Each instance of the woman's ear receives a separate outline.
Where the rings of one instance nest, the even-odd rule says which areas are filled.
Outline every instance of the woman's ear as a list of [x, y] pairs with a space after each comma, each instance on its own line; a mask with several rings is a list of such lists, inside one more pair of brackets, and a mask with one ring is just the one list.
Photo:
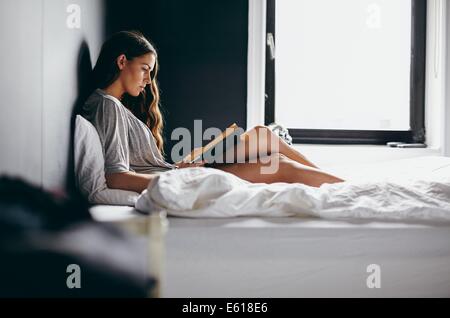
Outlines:
[[118, 56], [116, 62], [119, 69], [120, 70], [122, 70], [125, 66], [127, 62], [127, 58], [126, 58], [125, 54], [120, 54], [122, 55]]

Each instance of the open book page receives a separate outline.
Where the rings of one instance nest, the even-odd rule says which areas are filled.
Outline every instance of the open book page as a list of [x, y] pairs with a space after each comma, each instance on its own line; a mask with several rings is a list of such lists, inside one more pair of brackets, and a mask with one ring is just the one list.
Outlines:
[[196, 149], [187, 157], [187, 161], [192, 163], [197, 161], [201, 159], [203, 155], [207, 153], [210, 151], [215, 147], [222, 142], [225, 142], [227, 138], [234, 135], [237, 131], [239, 127], [234, 123], [229, 127], [225, 129], [225, 131], [221, 132], [223, 133], [210, 142], [205, 146], [201, 148]]

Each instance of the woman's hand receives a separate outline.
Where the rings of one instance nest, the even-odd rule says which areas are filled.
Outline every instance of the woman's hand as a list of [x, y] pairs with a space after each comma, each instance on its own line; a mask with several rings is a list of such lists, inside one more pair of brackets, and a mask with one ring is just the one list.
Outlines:
[[198, 147], [200, 148], [195, 148], [192, 152], [180, 161], [175, 163], [176, 167], [181, 169], [182, 168], [199, 167], [204, 166], [205, 162], [203, 161], [196, 162], [194, 163], [190, 163], [192, 157], [193, 158], [194, 158], [198, 156], [202, 153], [203, 149], [203, 147]]
[[180, 161], [182, 162], [175, 163], [176, 167], [180, 169], [184, 168], [188, 168], [201, 167], [205, 165], [205, 162], [203, 161], [192, 163], [186, 162]]
[[192, 158], [195, 158], [202, 154], [203, 150], [203, 147], [200, 147], [196, 148], [189, 154], [182, 159], [181, 162], [188, 162], [192, 161]]

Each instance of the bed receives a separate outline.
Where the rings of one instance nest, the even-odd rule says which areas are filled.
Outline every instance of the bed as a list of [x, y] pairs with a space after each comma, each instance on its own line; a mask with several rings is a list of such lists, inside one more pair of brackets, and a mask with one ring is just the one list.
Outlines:
[[[443, 219], [392, 219], [354, 218], [336, 219], [297, 215], [288, 217], [243, 216], [239, 217], [169, 217], [169, 230], [165, 236], [164, 250], [162, 263], [160, 296], [165, 297], [450, 297], [450, 223]], [[449, 176], [450, 158], [440, 157], [424, 157], [422, 158], [406, 159], [370, 165], [329, 167], [332, 172], [359, 182], [370, 180], [374, 182], [413, 176], [420, 179]], [[99, 221], [123, 224], [145, 224], [148, 217], [132, 207], [97, 206], [92, 209], [93, 217]], [[148, 235], [138, 231], [142, 235]]]
[[[173, 219], [166, 240], [166, 273], [163, 296], [168, 297], [445, 297], [450, 297], [450, 227], [393, 223], [367, 223], [357, 224], [348, 222], [290, 218], [271, 219], [247, 218], [232, 220], [211, 220]], [[380, 266], [381, 288], [367, 288], [367, 280], [370, 274], [367, 270], [372, 263]]]

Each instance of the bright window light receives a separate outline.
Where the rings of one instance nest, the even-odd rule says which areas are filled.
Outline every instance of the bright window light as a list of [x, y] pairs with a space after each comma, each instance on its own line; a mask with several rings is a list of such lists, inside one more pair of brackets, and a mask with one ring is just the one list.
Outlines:
[[281, 0], [276, 2], [276, 34], [275, 121], [290, 128], [307, 129], [393, 130], [408, 130], [410, 117], [411, 24], [412, 17], [411, 0], [380, 0], [376, 1], [358, 0]]

